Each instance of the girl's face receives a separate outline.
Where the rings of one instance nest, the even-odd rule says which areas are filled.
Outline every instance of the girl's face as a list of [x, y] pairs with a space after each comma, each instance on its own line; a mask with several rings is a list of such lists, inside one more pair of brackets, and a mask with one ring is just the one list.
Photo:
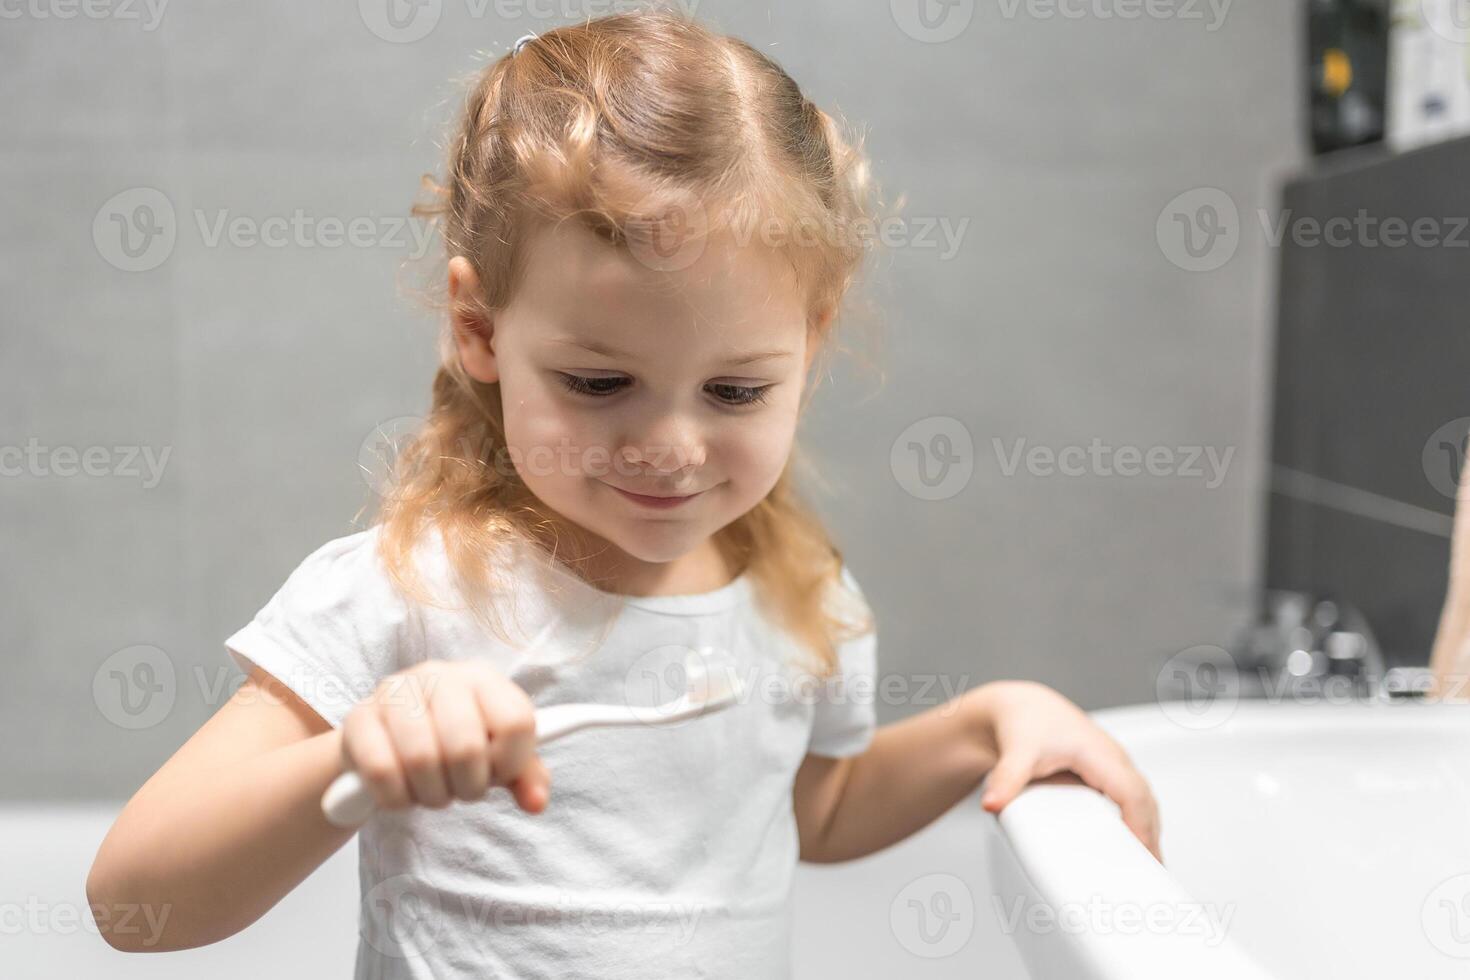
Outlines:
[[[510, 458], [527, 487], [550, 510], [622, 550], [616, 561], [626, 568], [670, 563], [703, 547], [713, 534], [759, 504], [780, 477], [791, 451], [810, 358], [806, 305], [791, 273], [767, 250], [711, 238], [690, 266], [672, 271], [655, 270], [628, 249], [613, 247], [573, 220], [541, 227], [530, 242], [524, 279], [510, 304], [487, 321], [455, 313], [460, 357], [467, 373], [480, 382], [499, 382]], [[450, 263], [450, 292], [477, 287], [470, 262], [459, 256]], [[673, 506], [656, 506], [629, 494], [684, 499]]]

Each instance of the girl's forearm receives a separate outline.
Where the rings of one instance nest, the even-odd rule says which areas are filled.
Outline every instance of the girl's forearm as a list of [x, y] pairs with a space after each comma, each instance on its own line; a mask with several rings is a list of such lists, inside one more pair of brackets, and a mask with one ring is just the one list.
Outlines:
[[820, 861], [843, 861], [865, 856], [908, 837], [942, 815], [975, 789], [997, 761], [983, 733], [987, 686], [978, 687], [928, 711], [878, 729], [868, 749], [856, 758], [823, 836]]
[[1453, 530], [1448, 589], [1431, 656], [1431, 666], [1435, 685], [1433, 693], [1438, 699], [1462, 702], [1470, 700], [1470, 466], [1465, 466], [1462, 471]]
[[320, 796], [340, 770], [340, 729], [333, 729], [214, 771], [187, 771], [148, 781], [127, 805], [103, 843], [87, 885], [88, 900], [103, 936], [115, 948], [136, 952], [177, 950], [205, 945], [231, 936], [256, 920], [353, 836], [355, 830], [336, 828], [322, 817]]
[[1434, 695], [1437, 699], [1458, 702], [1470, 701], [1470, 597], [1459, 595], [1462, 590], [1452, 577], [1449, 596], [1443, 610], [1432, 652], [1430, 664], [1434, 679]]

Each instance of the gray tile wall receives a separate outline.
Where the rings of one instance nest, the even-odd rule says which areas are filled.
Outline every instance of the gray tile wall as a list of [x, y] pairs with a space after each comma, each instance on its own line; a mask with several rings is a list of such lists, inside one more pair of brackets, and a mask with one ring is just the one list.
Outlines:
[[[1219, 24], [1182, 18], [1050, 17], [1036, 0], [975, 0], [947, 8], [952, 40], [925, 42], [910, 4], [707, 2], [698, 16], [771, 51], [820, 103], [866, 127], [877, 173], [914, 218], [968, 223], [953, 257], [915, 244], [884, 255], [875, 282], [885, 319], [887, 384], [843, 367], [803, 429], [835, 488], [819, 500], [878, 613], [883, 670], [965, 686], [1004, 676], [1041, 679], [1090, 708], [1148, 699], [1157, 663], [1181, 647], [1224, 639], [1257, 575], [1272, 257], [1253, 217], [1302, 158], [1297, 4], [1237, 0]], [[156, 23], [146, 4], [61, 19], [68, 5], [33, 5], [0, 27], [0, 179], [6, 188], [0, 232], [0, 447], [40, 446], [42, 465], [0, 478], [0, 645], [7, 669], [0, 696], [0, 795], [16, 798], [128, 795], [206, 718], [237, 679], [220, 643], [251, 617], [307, 553], [344, 532], [371, 492], [358, 471], [358, 449], [380, 423], [424, 410], [433, 363], [433, 318], [395, 291], [395, 273], [415, 246], [391, 237], [364, 248], [244, 245], [209, 238], [219, 217], [387, 218], [404, 214], [453, 103], [451, 79], [545, 22], [531, 14], [563, 4], [443, 2], [434, 28], [412, 43], [387, 41], [365, 26], [371, 3], [197, 2], [164, 6]], [[1011, 446], [1209, 446], [1235, 453], [1219, 487], [1191, 477], [1007, 475], [992, 440]], [[1155, 223], [1176, 195], [1204, 186], [1224, 190], [1242, 215], [1238, 251], [1216, 271], [1183, 271]], [[934, 425], [968, 430], [952, 496], [925, 500], [908, 441], [935, 450]], [[149, 220], [174, 234], [134, 259], [123, 252], [113, 214]], [[117, 652], [156, 646], [174, 675], [115, 672]], [[127, 684], [158, 689], [146, 715], [130, 716], [119, 699]], [[118, 446], [168, 454], [158, 481]], [[66, 446], [91, 456], [94, 475], [66, 475]], [[883, 721], [906, 715], [914, 705], [883, 705]]]

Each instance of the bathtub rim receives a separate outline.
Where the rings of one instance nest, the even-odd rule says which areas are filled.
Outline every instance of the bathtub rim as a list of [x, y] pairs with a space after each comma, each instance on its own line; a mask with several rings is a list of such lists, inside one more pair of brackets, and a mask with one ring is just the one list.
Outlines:
[[[1039, 781], [1026, 787], [995, 819], [998, 833], [987, 835], [988, 847], [1005, 851], [988, 855], [992, 869], [1012, 865], [1009, 894], [996, 896], [1007, 903], [1019, 897], [1057, 909], [1097, 898], [1114, 907], [1202, 906], [1167, 869], [1167, 839], [1161, 866], [1122, 821], [1118, 807], [1100, 793], [1073, 778]], [[1188, 976], [1202, 980], [1277, 980], [1226, 934], [1217, 944], [1185, 936], [1160, 936], [1074, 930], [1046, 940], [1023, 929], [1011, 935], [1029, 970], [1063, 961], [1077, 980], [1142, 980]], [[1228, 738], [1243, 732], [1253, 735], [1320, 733], [1371, 726], [1409, 732], [1461, 730], [1470, 735], [1470, 710], [1459, 704], [1377, 700], [1306, 703], [1253, 699], [1239, 701], [1223, 721], [1183, 734], [1201, 738]], [[1088, 714], [1128, 750], [1179, 738], [1182, 727], [1167, 715], [1164, 704], [1151, 702], [1096, 710]]]

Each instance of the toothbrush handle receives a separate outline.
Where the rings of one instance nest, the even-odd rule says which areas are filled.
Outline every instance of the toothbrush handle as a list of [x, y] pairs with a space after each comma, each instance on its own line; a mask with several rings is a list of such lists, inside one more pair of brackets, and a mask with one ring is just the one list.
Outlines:
[[[322, 809], [327, 820], [335, 826], [346, 829], [359, 826], [367, 820], [375, 808], [375, 802], [367, 785], [355, 771], [346, 771], [339, 775], [330, 785], [322, 797]], [[546, 707], [536, 711], [536, 742], [539, 747], [592, 723], [608, 720], [608, 706], [585, 704], [563, 704]]]

